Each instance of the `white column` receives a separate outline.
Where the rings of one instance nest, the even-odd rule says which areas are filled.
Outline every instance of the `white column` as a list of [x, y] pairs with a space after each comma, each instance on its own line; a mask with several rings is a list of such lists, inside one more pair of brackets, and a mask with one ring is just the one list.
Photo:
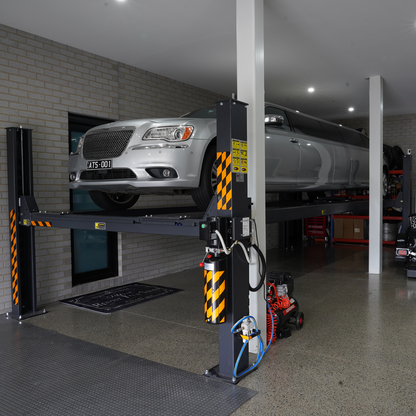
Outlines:
[[[266, 257], [265, 193], [265, 178], [264, 103], [264, 0], [236, 0], [237, 8], [237, 99], [249, 104], [248, 111], [248, 194], [252, 201], [252, 216], [257, 225], [259, 244], [261, 250]], [[257, 292], [250, 292], [250, 315], [254, 316], [261, 331], [264, 342], [266, 342], [266, 306], [263, 295], [263, 289]], [[250, 285], [255, 288], [259, 281], [257, 256], [253, 249], [252, 258], [254, 264], [250, 265]], [[251, 352], [257, 352], [257, 343], [253, 341], [249, 344]]]
[[382, 270], [382, 213], [383, 209], [382, 190], [382, 180], [383, 140], [383, 78], [380, 76], [372, 76], [370, 79], [370, 86], [369, 90], [370, 106], [369, 128], [370, 132], [370, 154], [369, 158], [370, 182], [369, 215], [369, 273], [376, 274], [380, 274]]

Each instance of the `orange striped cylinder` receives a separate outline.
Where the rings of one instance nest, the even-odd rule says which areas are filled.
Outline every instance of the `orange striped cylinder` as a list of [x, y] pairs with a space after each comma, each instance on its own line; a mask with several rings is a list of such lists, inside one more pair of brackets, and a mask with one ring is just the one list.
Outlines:
[[207, 323], [214, 324], [220, 324], [226, 322], [226, 262], [225, 258], [219, 257], [207, 256], [204, 262], [204, 275], [205, 283], [204, 287], [205, 303], [205, 319]]

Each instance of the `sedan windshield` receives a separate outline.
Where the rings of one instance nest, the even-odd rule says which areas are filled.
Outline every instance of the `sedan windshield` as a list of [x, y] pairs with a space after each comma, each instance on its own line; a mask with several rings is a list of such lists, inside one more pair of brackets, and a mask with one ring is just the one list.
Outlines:
[[215, 119], [216, 117], [216, 106], [212, 106], [204, 108], [203, 108], [186, 114], [180, 117], [185, 118], [211, 118]]

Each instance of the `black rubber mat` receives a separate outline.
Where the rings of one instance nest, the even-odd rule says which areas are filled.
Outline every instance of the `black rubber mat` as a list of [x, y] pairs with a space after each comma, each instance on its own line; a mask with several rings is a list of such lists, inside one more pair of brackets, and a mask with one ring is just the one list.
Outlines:
[[110, 313], [154, 299], [180, 291], [181, 289], [170, 288], [140, 283], [133, 283], [99, 291], [93, 293], [80, 295], [72, 298], [61, 300], [62, 303], [64, 303], [92, 310], [103, 313]]
[[0, 414], [10, 416], [112, 416], [116, 415], [125, 416], [135, 415], [180, 416], [221, 416], [230, 414], [255, 395], [255, 391], [156, 363], [37, 327], [25, 322], [20, 322], [0, 316]]

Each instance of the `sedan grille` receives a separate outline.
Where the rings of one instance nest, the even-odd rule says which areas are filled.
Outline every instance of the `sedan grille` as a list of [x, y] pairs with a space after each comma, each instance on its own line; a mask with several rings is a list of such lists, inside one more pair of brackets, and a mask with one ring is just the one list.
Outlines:
[[82, 171], [80, 175], [80, 180], [114, 180], [131, 179], [135, 179], [137, 178], [133, 171], [129, 169], [119, 169], [100, 170], [86, 171]]
[[102, 159], [119, 157], [126, 148], [133, 133], [133, 130], [122, 130], [118, 131], [106, 131], [88, 134], [84, 139], [83, 152], [84, 159]]

